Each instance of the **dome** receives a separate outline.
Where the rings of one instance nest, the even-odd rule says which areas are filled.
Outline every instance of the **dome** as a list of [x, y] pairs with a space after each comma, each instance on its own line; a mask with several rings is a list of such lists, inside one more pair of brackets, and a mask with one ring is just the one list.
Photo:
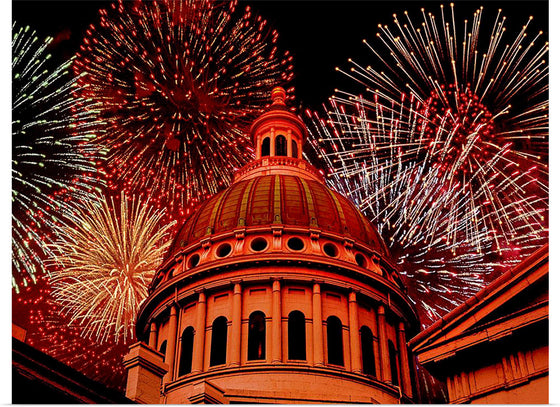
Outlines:
[[229, 231], [242, 227], [259, 227], [280, 224], [287, 227], [307, 227], [319, 230], [324, 233], [334, 233], [366, 244], [383, 256], [388, 256], [387, 248], [376, 230], [348, 199], [329, 189], [323, 182], [294, 175], [278, 174], [260, 176], [235, 182], [233, 185], [203, 203], [187, 220], [178, 233], [167, 257], [173, 257], [185, 247], [207, 236]]

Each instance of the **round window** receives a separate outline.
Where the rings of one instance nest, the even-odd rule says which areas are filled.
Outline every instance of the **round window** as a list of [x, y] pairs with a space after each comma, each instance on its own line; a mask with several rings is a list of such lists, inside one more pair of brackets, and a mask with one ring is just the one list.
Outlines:
[[323, 247], [325, 254], [331, 257], [336, 257], [338, 254], [338, 250], [337, 248], [334, 244], [330, 243], [326, 243]]
[[258, 252], [262, 251], [266, 249], [268, 245], [268, 243], [265, 238], [259, 237], [252, 240], [250, 246], [252, 250]]
[[197, 266], [200, 260], [200, 256], [197, 254], [195, 254], [191, 256], [188, 262], [188, 266], [189, 268], [193, 268]]
[[361, 267], [366, 267], [367, 262], [366, 261], [365, 257], [360, 253], [357, 253], [355, 256], [356, 263]]
[[304, 242], [300, 238], [296, 237], [293, 237], [288, 240], [287, 244], [289, 248], [296, 251], [300, 251], [303, 250], [304, 246]]
[[218, 257], [224, 257], [230, 254], [232, 250], [232, 246], [228, 243], [224, 243], [218, 247], [217, 252], [216, 252]]

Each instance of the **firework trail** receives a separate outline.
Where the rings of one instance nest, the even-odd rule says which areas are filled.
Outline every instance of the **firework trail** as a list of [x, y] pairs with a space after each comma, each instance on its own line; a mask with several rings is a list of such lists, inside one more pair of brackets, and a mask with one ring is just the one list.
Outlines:
[[[58, 192], [71, 191], [79, 195], [81, 190], [87, 190], [99, 184], [95, 176], [95, 169], [85, 157], [93, 151], [87, 146], [90, 136], [88, 123], [96, 122], [86, 113], [77, 112], [74, 91], [78, 78], [73, 79], [69, 73], [71, 60], [54, 67], [47, 49], [52, 41], [51, 36], [41, 41], [35, 32], [28, 27], [18, 27], [15, 22], [12, 27], [12, 189], [12, 285], [17, 293], [21, 286], [36, 282], [37, 274], [45, 272], [44, 260], [51, 254], [47, 246], [51, 239], [51, 226], [61, 220], [59, 214], [62, 201], [54, 197]], [[81, 105], [86, 106], [88, 102], [80, 101]]]
[[96, 112], [105, 125], [106, 133], [98, 135], [95, 142], [106, 157], [106, 169], [110, 188], [150, 197], [152, 204], [170, 209], [169, 213], [181, 214], [194, 202], [216, 192], [228, 183], [234, 169], [244, 165], [252, 155], [252, 148], [245, 131], [266, 105], [271, 88], [291, 80], [292, 74], [291, 57], [286, 53], [281, 56], [276, 46], [277, 35], [260, 16], [255, 16], [248, 7], [240, 13], [235, 2], [227, 3], [201, 0], [115, 2], [109, 10], [102, 10], [99, 26], [88, 29], [74, 66], [75, 73], [85, 74], [80, 83], [83, 97], [97, 101]]
[[148, 295], [148, 286], [170, 242], [168, 234], [173, 222], [162, 227], [157, 226], [165, 213], [161, 210], [156, 210], [137, 199], [129, 199], [122, 193], [120, 200], [98, 196], [82, 202], [75, 209], [71, 216], [71, 221], [57, 229], [57, 239], [52, 246], [57, 266], [52, 273], [51, 282], [53, 297], [60, 306], [63, 313], [69, 316], [71, 325], [79, 327], [84, 337], [93, 338], [100, 343], [110, 340], [123, 343], [134, 337], [134, 325], [139, 306]]
[[447, 20], [443, 6], [440, 19], [422, 10], [423, 20], [418, 29], [405, 11], [406, 24], [395, 17], [395, 30], [381, 25], [377, 45], [368, 45], [384, 71], [371, 66], [363, 67], [352, 60], [349, 72], [344, 72], [364, 93], [337, 91], [326, 110], [326, 120], [308, 112], [315, 139], [312, 144], [327, 162], [330, 181], [334, 187], [346, 193], [376, 223], [406, 275], [412, 298], [424, 308], [426, 324], [441, 316], [478, 290], [499, 271], [510, 266], [546, 241], [548, 209], [547, 152], [548, 134], [547, 65], [545, 59], [549, 44], [537, 48], [542, 32], [528, 41], [526, 25], [509, 45], [504, 42], [505, 19], [498, 14], [486, 44], [481, 37], [482, 8], [476, 11], [472, 25], [465, 21], [462, 33], [455, 23], [454, 9], [451, 4], [451, 20]]

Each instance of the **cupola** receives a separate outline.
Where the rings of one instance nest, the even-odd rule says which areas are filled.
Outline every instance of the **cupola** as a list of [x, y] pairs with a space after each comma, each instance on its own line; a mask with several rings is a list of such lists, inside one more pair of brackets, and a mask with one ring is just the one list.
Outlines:
[[280, 87], [275, 87], [272, 92], [272, 103], [268, 111], [259, 117], [253, 124], [250, 130], [250, 134], [256, 149], [256, 159], [267, 157], [289, 157], [297, 159], [302, 159], [302, 147], [306, 137], [306, 128], [303, 122], [294, 113], [290, 112], [285, 103], [286, 97], [286, 91]]
[[307, 129], [303, 121], [286, 106], [286, 91], [280, 87], [276, 87], [272, 90], [271, 97], [272, 101], [266, 112], [257, 118], [251, 126], [249, 133], [255, 149], [255, 159], [234, 174], [234, 183], [266, 175], [285, 175], [292, 176], [307, 180], [314, 180], [324, 184], [322, 173], [314, 167], [303, 158], [302, 151], [307, 135]]

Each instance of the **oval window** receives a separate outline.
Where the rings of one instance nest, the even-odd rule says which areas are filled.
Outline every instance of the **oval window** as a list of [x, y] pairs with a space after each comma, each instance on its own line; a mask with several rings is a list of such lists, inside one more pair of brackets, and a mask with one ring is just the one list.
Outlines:
[[360, 253], [357, 253], [355, 256], [356, 263], [361, 267], [366, 267], [366, 260], [364, 256]]
[[220, 257], [224, 257], [230, 254], [232, 250], [232, 246], [228, 243], [224, 243], [218, 247], [217, 252], [217, 256]]
[[300, 251], [303, 250], [304, 246], [303, 240], [297, 237], [293, 237], [288, 240], [287, 244], [289, 248], [296, 251]]
[[253, 239], [250, 245], [251, 249], [254, 251], [259, 252], [264, 250], [267, 248], [268, 244], [267, 240], [261, 237], [260, 237]]
[[338, 254], [338, 250], [337, 248], [334, 244], [330, 243], [326, 243], [323, 247], [325, 254], [331, 257], [336, 257]]
[[197, 266], [200, 260], [200, 256], [197, 254], [195, 254], [191, 256], [188, 262], [188, 266], [189, 268], [193, 268]]

